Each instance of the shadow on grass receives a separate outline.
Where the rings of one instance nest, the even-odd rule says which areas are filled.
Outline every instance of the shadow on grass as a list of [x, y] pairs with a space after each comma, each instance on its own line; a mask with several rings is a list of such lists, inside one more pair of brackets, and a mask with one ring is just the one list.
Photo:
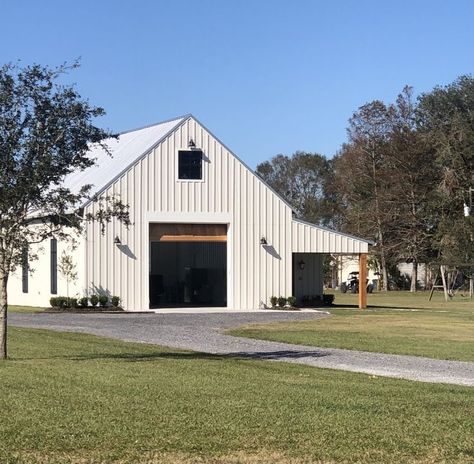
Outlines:
[[412, 311], [427, 310], [432, 310], [436, 308], [420, 306], [420, 307], [397, 306], [381, 305], [368, 305], [368, 307], [364, 309], [359, 309], [357, 305], [345, 304], [335, 304], [329, 308], [332, 309], [337, 309], [352, 310], [363, 313], [364, 311], [377, 310], [395, 310], [393, 311], [400, 310]]
[[106, 360], [115, 360], [131, 362], [137, 362], [152, 361], [162, 359], [187, 360], [223, 360], [232, 359], [257, 360], [268, 360], [297, 359], [309, 357], [324, 357], [330, 354], [319, 350], [301, 351], [280, 350], [282, 351], [276, 351], [262, 352], [258, 351], [254, 352], [236, 352], [221, 354], [214, 354], [198, 352], [155, 352], [146, 354], [140, 353], [95, 353], [80, 355], [73, 355], [27, 358], [18, 358], [14, 357], [9, 359], [15, 361], [48, 360], [59, 359], [73, 361]]

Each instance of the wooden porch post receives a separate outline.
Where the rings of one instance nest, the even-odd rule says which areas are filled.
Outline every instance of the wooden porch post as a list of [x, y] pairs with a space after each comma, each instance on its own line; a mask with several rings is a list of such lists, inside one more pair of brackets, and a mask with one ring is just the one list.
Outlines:
[[359, 309], [363, 309], [367, 308], [367, 286], [366, 282], [367, 278], [367, 254], [362, 252], [359, 256]]

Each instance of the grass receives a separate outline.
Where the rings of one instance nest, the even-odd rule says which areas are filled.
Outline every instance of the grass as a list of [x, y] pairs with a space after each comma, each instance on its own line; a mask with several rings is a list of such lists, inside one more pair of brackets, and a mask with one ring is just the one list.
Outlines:
[[87, 335], [12, 328], [10, 348], [12, 359], [0, 364], [0, 463], [5, 464], [34, 463], [122, 463], [137, 462], [160, 463], [324, 463], [347, 462], [382, 463], [468, 463], [474, 461], [474, 396], [471, 388], [419, 383], [282, 363], [247, 360], [167, 349], [155, 346], [121, 342]]
[[46, 308], [27, 306], [8, 305], [8, 312], [21, 313], [32, 313], [41, 312], [45, 310]]
[[357, 350], [422, 356], [440, 359], [470, 361], [474, 361], [474, 300], [458, 297], [447, 304], [439, 294], [435, 295], [433, 301], [429, 302], [427, 293], [410, 294], [409, 292], [372, 293], [368, 298], [369, 306], [367, 310], [354, 309], [357, 302], [357, 295], [345, 294], [336, 294], [336, 306], [330, 309], [332, 317], [322, 320], [253, 325], [231, 331], [233, 335], [321, 347], [333, 347]]

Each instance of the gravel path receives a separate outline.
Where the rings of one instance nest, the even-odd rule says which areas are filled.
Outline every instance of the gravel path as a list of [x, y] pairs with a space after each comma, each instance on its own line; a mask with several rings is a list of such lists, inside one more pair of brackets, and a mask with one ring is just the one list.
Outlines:
[[327, 317], [322, 313], [298, 312], [293, 313], [261, 312], [239, 313], [183, 314], [45, 314], [10, 313], [9, 324], [17, 326], [86, 333], [129, 341], [148, 343], [208, 353], [304, 364], [318, 367], [365, 373], [373, 375], [407, 379], [419, 381], [474, 386], [474, 362], [447, 361], [411, 356], [391, 355], [339, 349], [319, 348], [235, 337], [222, 333], [226, 329], [252, 323], [299, 320]]

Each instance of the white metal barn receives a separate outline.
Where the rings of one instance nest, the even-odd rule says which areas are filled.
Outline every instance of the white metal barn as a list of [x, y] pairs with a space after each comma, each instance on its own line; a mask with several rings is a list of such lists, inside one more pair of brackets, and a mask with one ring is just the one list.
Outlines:
[[[49, 306], [50, 296], [66, 294], [66, 282], [57, 269], [59, 256], [66, 251], [72, 257], [77, 269], [77, 280], [69, 284], [69, 295], [81, 296], [96, 293], [121, 296], [123, 308], [132, 311], [168, 307], [214, 306], [232, 309], [257, 309], [262, 302], [268, 304], [271, 296], [290, 296], [319, 295], [323, 294], [322, 259], [325, 253], [356, 254], [364, 258], [368, 250], [368, 241], [309, 224], [294, 218], [291, 207], [222, 143], [191, 115], [182, 117], [125, 133], [107, 142], [113, 157], [100, 148], [91, 149], [90, 156], [97, 159], [96, 165], [65, 179], [65, 185], [75, 191], [85, 184], [91, 184], [98, 197], [117, 195], [129, 206], [132, 225], [128, 228], [113, 220], [102, 234], [98, 224], [88, 224], [77, 248], [71, 251], [67, 244], [52, 239], [38, 248], [39, 259], [30, 264], [35, 272], [20, 271], [9, 280], [10, 304]], [[98, 207], [96, 202], [84, 205], [85, 214]]]

